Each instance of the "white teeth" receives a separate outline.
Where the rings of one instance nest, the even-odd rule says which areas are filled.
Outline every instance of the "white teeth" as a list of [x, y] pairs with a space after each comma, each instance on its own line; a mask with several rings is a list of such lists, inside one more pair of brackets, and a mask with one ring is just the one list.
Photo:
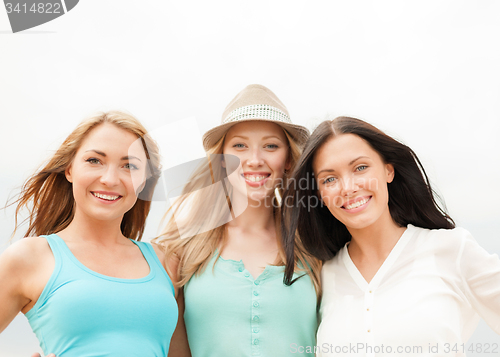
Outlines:
[[93, 192], [92, 193], [93, 195], [99, 198], [111, 201], [113, 201], [119, 198], [121, 196], [111, 196], [97, 193]]
[[244, 175], [245, 179], [246, 179], [253, 182], [257, 182], [261, 181], [269, 176], [262, 176], [248, 175]]
[[349, 210], [352, 209], [356, 208], [366, 203], [370, 199], [366, 198], [364, 199], [356, 202], [350, 205], [346, 206], [344, 207]]

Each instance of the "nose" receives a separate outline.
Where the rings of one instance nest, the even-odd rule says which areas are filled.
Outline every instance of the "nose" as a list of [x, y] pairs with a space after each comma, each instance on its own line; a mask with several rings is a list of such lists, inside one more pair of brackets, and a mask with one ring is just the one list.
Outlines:
[[351, 176], [346, 176], [342, 178], [341, 179], [341, 194], [344, 196], [349, 196], [353, 194], [359, 190], [359, 186], [355, 178]]
[[252, 149], [249, 154], [249, 156], [247, 160], [247, 165], [250, 167], [257, 167], [262, 166], [264, 162], [262, 154], [260, 150], [258, 149]]
[[100, 178], [100, 182], [105, 185], [111, 187], [118, 185], [120, 181], [118, 171], [116, 167], [110, 165], [105, 168], [105, 170]]

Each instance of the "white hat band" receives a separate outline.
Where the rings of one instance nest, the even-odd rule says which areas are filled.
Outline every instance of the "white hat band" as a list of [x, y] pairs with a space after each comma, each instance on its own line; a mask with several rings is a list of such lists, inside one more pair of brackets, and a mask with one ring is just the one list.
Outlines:
[[291, 119], [284, 112], [277, 108], [270, 105], [260, 104], [256, 104], [254, 105], [250, 105], [238, 108], [229, 113], [229, 115], [223, 120], [222, 124], [223, 124], [235, 121], [253, 119], [264, 119], [284, 122], [291, 123]]

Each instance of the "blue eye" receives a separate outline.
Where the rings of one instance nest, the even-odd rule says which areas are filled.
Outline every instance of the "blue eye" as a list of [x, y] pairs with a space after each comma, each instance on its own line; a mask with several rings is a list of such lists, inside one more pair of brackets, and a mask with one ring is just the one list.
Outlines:
[[356, 167], [356, 169], [354, 170], [358, 171], [362, 171], [368, 168], [368, 166], [364, 165], [363, 165]]
[[337, 179], [334, 177], [331, 177], [327, 178], [323, 180], [323, 184], [326, 184], [335, 182]]
[[274, 144], [269, 144], [265, 146], [268, 148], [273, 149], [277, 149], [278, 147], [278, 145]]
[[233, 145], [233, 147], [238, 148], [244, 148], [245, 146], [246, 145], [240, 143], [238, 144]]

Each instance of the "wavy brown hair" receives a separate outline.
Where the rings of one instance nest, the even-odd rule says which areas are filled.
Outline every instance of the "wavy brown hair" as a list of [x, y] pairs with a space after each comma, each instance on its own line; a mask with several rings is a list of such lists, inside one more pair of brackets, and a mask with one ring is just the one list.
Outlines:
[[[208, 228], [215, 223], [224, 221], [228, 213], [226, 206], [232, 211], [231, 200], [231, 188], [229, 184], [225, 193], [213, 191], [207, 192], [200, 189], [224, 179], [227, 175], [222, 165], [218, 162], [214, 162], [221, 156], [225, 137], [224, 135], [208, 152], [208, 165], [202, 165], [195, 171], [182, 190], [182, 194], [173, 204], [164, 216], [167, 223], [159, 237], [152, 240], [165, 248], [167, 261], [174, 256], [179, 259], [177, 275], [179, 279], [178, 286], [184, 286], [193, 275], [203, 272], [211, 258], [216, 254], [219, 259], [226, 237], [226, 230], [225, 225], [221, 225], [216, 228], [204, 231], [200, 226], [200, 216], [204, 219], [201, 225]], [[319, 275], [322, 263], [305, 250], [299, 236], [296, 235], [294, 255], [289, 258], [294, 271], [301, 272], [310, 276], [319, 298], [321, 292]], [[279, 206], [274, 206], [274, 214], [279, 252], [275, 265], [285, 265], [287, 258], [280, 238], [281, 216], [281, 210]], [[300, 155], [301, 149], [291, 136], [285, 131], [289, 146], [289, 155], [292, 171]], [[183, 226], [189, 227], [190, 231], [186, 234], [180, 234], [176, 221], [176, 217], [183, 216], [183, 209], [188, 206], [188, 212], [184, 214]], [[284, 192], [282, 185], [275, 189], [276, 201], [280, 202]], [[286, 173], [283, 180], [285, 188], [289, 179]], [[193, 205], [186, 205], [187, 201], [196, 202]]]
[[29, 210], [29, 225], [25, 236], [36, 236], [52, 234], [61, 231], [70, 224], [74, 216], [74, 207], [75, 203], [72, 191], [72, 184], [65, 178], [65, 171], [71, 164], [83, 141], [92, 130], [106, 122], [128, 131], [140, 138], [148, 160], [147, 171], [147, 179], [139, 198], [129, 211], [125, 213], [121, 223], [121, 231], [124, 236], [136, 240], [141, 240], [144, 231], [146, 219], [150, 209], [152, 195], [160, 174], [160, 157], [158, 147], [155, 142], [151, 139], [143, 125], [132, 115], [119, 111], [102, 112], [81, 122], [77, 127], [64, 141], [47, 163], [31, 177], [26, 180], [17, 199], [8, 206], [16, 204], [14, 235], [19, 226], [18, 217], [23, 207]]

